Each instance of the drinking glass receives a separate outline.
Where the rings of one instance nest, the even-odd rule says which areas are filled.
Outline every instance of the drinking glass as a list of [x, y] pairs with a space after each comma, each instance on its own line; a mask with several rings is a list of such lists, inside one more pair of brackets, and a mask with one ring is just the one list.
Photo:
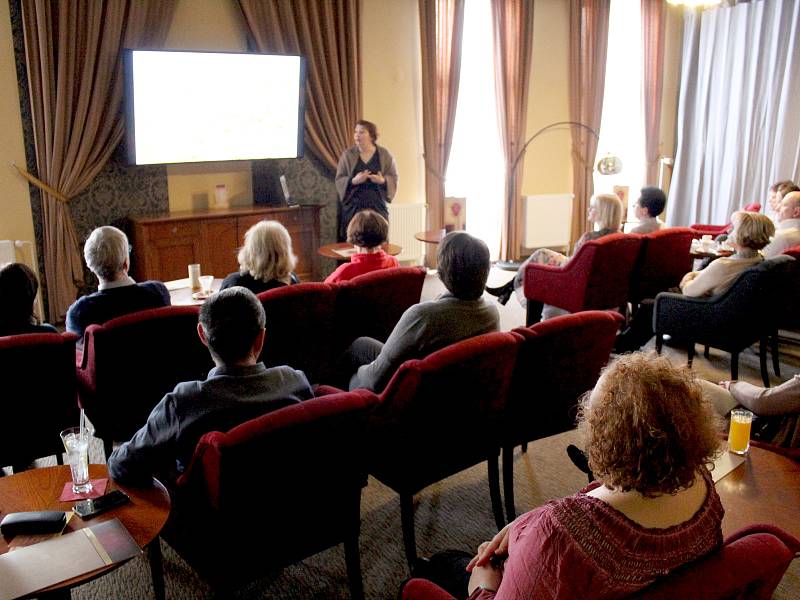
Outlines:
[[750, 411], [745, 409], [734, 409], [730, 415], [730, 427], [728, 441], [729, 451], [742, 455], [746, 454], [749, 451], [751, 426], [754, 414]]
[[204, 275], [200, 277], [200, 281], [202, 289], [203, 294], [207, 296], [212, 292], [214, 277], [213, 275]]
[[190, 286], [193, 291], [199, 291], [201, 288], [200, 275], [201, 277], [201, 264], [189, 264], [188, 267], [188, 274]]
[[90, 492], [92, 488], [89, 478], [88, 461], [88, 451], [90, 435], [89, 428], [82, 430], [78, 427], [72, 427], [62, 431], [60, 435], [66, 451], [68, 461], [70, 465], [73, 483], [72, 488], [73, 492], [77, 494], [84, 494]]

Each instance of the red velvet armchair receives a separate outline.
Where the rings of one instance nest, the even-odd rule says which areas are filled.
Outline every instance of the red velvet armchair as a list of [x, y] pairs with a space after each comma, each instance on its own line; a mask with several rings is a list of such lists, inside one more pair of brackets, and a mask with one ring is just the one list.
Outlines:
[[518, 328], [513, 331], [524, 339], [519, 351], [506, 413], [503, 437], [503, 477], [506, 514], [509, 521], [515, 519], [513, 475], [513, 450], [515, 446], [570, 430], [574, 428], [578, 401], [581, 395], [593, 388], [602, 369], [608, 362], [618, 329], [624, 320], [620, 313], [609, 311], [585, 311], [540, 322], [529, 328]]
[[499, 420], [504, 411], [520, 340], [516, 334], [498, 332], [486, 334], [459, 342], [436, 352], [421, 360], [409, 360], [399, 368], [381, 395], [381, 403], [370, 416], [366, 454], [369, 459], [369, 472], [379, 480], [399, 493], [404, 546], [409, 566], [416, 558], [413, 495], [428, 485], [487, 460], [491, 500], [497, 526], [502, 527], [504, 523], [500, 498], [498, 460], [500, 443]]
[[653, 298], [659, 293], [678, 286], [683, 276], [692, 269], [692, 259], [690, 255], [691, 243], [695, 235], [690, 228], [667, 228], [651, 233], [642, 235], [642, 245], [632, 275], [628, 300], [634, 308], [644, 299]]
[[114, 441], [126, 441], [145, 424], [148, 416], [155, 405], [180, 382], [205, 379], [209, 370], [214, 366], [208, 351], [197, 336], [198, 306], [169, 306], [132, 313], [109, 321], [102, 325], [91, 325], [85, 332], [83, 352], [77, 371], [79, 401], [95, 427], [95, 434], [103, 440], [107, 458], [110, 454]]
[[[731, 223], [723, 225], [697, 224], [690, 225], [690, 229], [695, 233], [695, 237], [699, 237], [703, 235], [711, 235], [715, 237], [721, 234], [729, 234], [733, 227]], [[757, 202], [749, 203], [741, 210], [749, 212], [760, 212], [761, 208], [761, 204]]]
[[62, 464], [63, 446], [59, 437], [59, 432], [78, 423], [79, 415], [76, 392], [75, 365], [75, 345], [78, 337], [73, 334], [38, 333], [0, 337], [0, 379], [3, 383], [3, 421], [5, 425], [4, 435], [0, 437], [0, 468], [11, 465], [15, 472], [25, 469], [35, 459], [56, 454], [58, 464]]
[[267, 367], [287, 365], [303, 371], [311, 383], [329, 381], [333, 374], [334, 358], [341, 352], [335, 342], [337, 316], [336, 311], [336, 297], [338, 293], [338, 286], [322, 283], [302, 283], [269, 290], [258, 295], [266, 314], [266, 333], [264, 346], [260, 359]]
[[531, 325], [541, 319], [543, 304], [551, 305], [573, 313], [585, 310], [617, 309], [627, 303], [631, 275], [638, 256], [642, 237], [637, 234], [619, 234], [609, 235], [584, 243], [575, 255], [565, 265], [558, 267], [531, 263], [527, 265], [524, 276], [524, 292], [527, 299], [527, 325]]
[[402, 315], [410, 306], [419, 303], [426, 273], [425, 269], [418, 267], [395, 267], [371, 272], [337, 284], [339, 288], [337, 299], [337, 335], [339, 347], [344, 351], [357, 337], [366, 336], [385, 342]]
[[[720, 550], [673, 572], [631, 597], [644, 600], [673, 600], [677, 598], [701, 598], [705, 600], [769, 600], [789, 565], [800, 550], [800, 541], [776, 527], [768, 525], [751, 525], [731, 535]], [[412, 579], [403, 586], [400, 600], [457, 600], [438, 586], [424, 579]]]
[[364, 389], [312, 399], [263, 415], [225, 432], [209, 432], [200, 439], [191, 462], [172, 493], [173, 507], [162, 537], [210, 583], [220, 597], [253, 580], [343, 542], [352, 598], [363, 598], [358, 545], [361, 489], [368, 483], [364, 442], [367, 414], [378, 401], [377, 395]]

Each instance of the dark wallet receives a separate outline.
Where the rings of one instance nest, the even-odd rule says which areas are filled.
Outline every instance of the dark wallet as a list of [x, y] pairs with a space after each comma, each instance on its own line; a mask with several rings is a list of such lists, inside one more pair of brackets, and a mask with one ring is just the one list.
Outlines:
[[32, 534], [55, 533], [60, 532], [65, 526], [67, 521], [65, 512], [61, 511], [33, 511], [29, 512], [24, 512], [10, 513], [5, 516], [0, 523], [0, 532], [3, 536], [10, 537], [22, 534]]

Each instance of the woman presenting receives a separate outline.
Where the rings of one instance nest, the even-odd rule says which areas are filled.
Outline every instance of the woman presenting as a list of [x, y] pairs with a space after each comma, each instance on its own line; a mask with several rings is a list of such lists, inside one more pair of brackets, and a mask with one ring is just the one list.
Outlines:
[[348, 223], [357, 212], [364, 209], [374, 210], [388, 220], [388, 212], [387, 203], [392, 201], [396, 192], [398, 178], [396, 164], [392, 156], [385, 148], [377, 146], [375, 142], [378, 136], [376, 125], [370, 121], [360, 120], [355, 124], [354, 137], [355, 145], [344, 152], [339, 161], [335, 181], [341, 204], [341, 213], [338, 231], [338, 241], [345, 241]]

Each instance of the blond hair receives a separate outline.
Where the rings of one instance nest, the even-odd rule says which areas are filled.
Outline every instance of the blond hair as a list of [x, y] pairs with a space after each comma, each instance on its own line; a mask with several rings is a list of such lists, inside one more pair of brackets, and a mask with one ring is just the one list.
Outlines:
[[291, 279], [291, 273], [295, 268], [297, 260], [292, 250], [292, 244], [290, 236], [285, 227], [280, 222], [264, 220], [257, 223], [248, 229], [245, 234], [244, 243], [238, 254], [238, 260], [241, 274], [249, 273], [254, 279], [266, 282], [275, 279], [288, 284]]
[[614, 194], [597, 194], [591, 199], [595, 204], [595, 222], [599, 225], [600, 229], [610, 229], [617, 232], [621, 227], [623, 208], [621, 200]]
[[732, 223], [735, 225], [732, 233], [733, 241], [739, 246], [759, 250], [766, 246], [770, 242], [770, 238], [775, 235], [775, 229], [774, 224], [770, 218], [762, 214], [758, 213], [742, 211], [737, 211], [732, 216]]

